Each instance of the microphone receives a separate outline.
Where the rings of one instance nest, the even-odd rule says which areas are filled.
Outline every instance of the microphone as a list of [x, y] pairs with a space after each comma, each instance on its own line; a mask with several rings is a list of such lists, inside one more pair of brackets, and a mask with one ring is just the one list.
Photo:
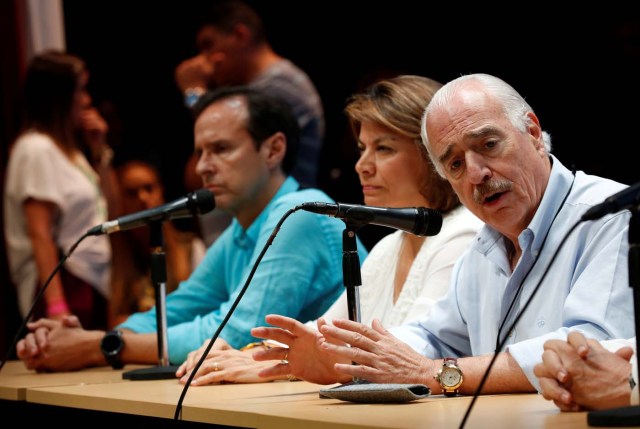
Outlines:
[[114, 220], [95, 226], [88, 231], [86, 235], [91, 235], [95, 236], [105, 234], [110, 234], [118, 231], [122, 231], [139, 227], [155, 221], [164, 221], [170, 219], [186, 218], [210, 212], [215, 208], [215, 202], [214, 195], [209, 189], [201, 189], [190, 193], [186, 196], [166, 204], [145, 210], [122, 216]]
[[596, 220], [607, 214], [614, 213], [625, 209], [629, 209], [636, 205], [640, 204], [640, 182], [623, 190], [607, 198], [601, 203], [591, 208], [584, 213], [581, 218], [581, 221]]
[[308, 202], [302, 204], [300, 208], [307, 211], [328, 215], [359, 224], [373, 224], [390, 227], [412, 233], [421, 236], [431, 236], [436, 235], [440, 232], [442, 225], [442, 214], [435, 210], [423, 207], [392, 208], [336, 203], [336, 204], [320, 202]]

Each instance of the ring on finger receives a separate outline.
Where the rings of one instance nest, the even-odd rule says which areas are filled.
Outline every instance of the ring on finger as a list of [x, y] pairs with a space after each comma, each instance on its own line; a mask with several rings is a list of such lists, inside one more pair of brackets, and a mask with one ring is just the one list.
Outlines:
[[284, 357], [281, 361], [282, 364], [288, 364], [288, 356], [289, 350], [288, 348], [284, 348], [285, 354], [284, 353]]
[[220, 370], [218, 362], [213, 362], [213, 371], [218, 371]]

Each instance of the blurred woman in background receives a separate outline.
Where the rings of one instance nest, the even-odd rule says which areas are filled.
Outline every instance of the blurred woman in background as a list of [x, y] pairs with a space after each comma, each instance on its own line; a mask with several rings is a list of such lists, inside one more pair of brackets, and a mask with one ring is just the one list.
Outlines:
[[[89, 73], [83, 60], [75, 56], [56, 51], [48, 51], [34, 57], [28, 68], [24, 87], [25, 105], [23, 128], [10, 150], [4, 193], [4, 213], [6, 245], [12, 280], [16, 288], [20, 314], [26, 317], [38, 292], [44, 285], [63, 255], [90, 228], [108, 220], [108, 198], [115, 207], [115, 183], [110, 164], [113, 153], [106, 142], [108, 126], [94, 107], [87, 89]], [[44, 317], [59, 319], [71, 314], [77, 315], [84, 327], [90, 329], [106, 328], [110, 287], [110, 245], [107, 235], [86, 238], [51, 280], [41, 300], [35, 304], [33, 319]]]

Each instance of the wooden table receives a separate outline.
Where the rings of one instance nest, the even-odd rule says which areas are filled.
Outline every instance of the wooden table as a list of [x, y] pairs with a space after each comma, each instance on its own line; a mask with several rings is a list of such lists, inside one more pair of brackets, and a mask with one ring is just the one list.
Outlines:
[[[470, 397], [449, 398], [439, 395], [403, 404], [362, 404], [319, 398], [318, 390], [323, 387], [305, 383], [306, 391], [295, 393], [282, 392], [281, 386], [274, 386], [274, 391], [266, 395], [248, 392], [245, 397], [223, 402], [191, 403], [184, 406], [183, 415], [184, 420], [217, 423], [224, 421], [233, 421], [233, 413], [240, 417], [249, 412], [256, 415], [256, 428], [267, 429], [296, 428], [313, 429], [328, 428], [345, 429], [368, 428], [418, 428], [457, 429], [471, 401]], [[482, 396], [477, 401], [464, 428], [518, 429], [531, 428], [587, 428], [586, 413], [562, 413], [550, 402], [535, 394]], [[221, 411], [225, 413], [225, 420], [220, 417]]]
[[[330, 399], [319, 399], [318, 390], [327, 387], [304, 382], [274, 382], [255, 384], [232, 384], [190, 387], [186, 394], [181, 413], [182, 422], [194, 422], [248, 428], [272, 429], [293, 428], [315, 429], [324, 428], [352, 429], [361, 428], [434, 428], [441, 429], [458, 428], [472, 398], [466, 397], [447, 398], [439, 395], [404, 404], [359, 404]], [[173, 419], [177, 403], [184, 387], [175, 380], [159, 380], [116, 383], [57, 386], [28, 388], [26, 402], [115, 413], [132, 414]], [[535, 394], [517, 394], [513, 395], [487, 395], [478, 399], [464, 428], [567, 428], [587, 428], [586, 413], [562, 413], [550, 402]]]
[[38, 373], [27, 369], [21, 361], [8, 361], [4, 366], [0, 372], [0, 399], [22, 401], [26, 399], [27, 388], [38, 387], [52, 386], [75, 385], [97, 383], [110, 383], [123, 381], [122, 376], [122, 372], [139, 367], [141, 366], [128, 366], [122, 370], [114, 370], [109, 367], [92, 368], [84, 370], [71, 372], [47, 373]]
[[[141, 381], [124, 380], [121, 373], [141, 366], [128, 366], [121, 371], [106, 367], [59, 373], [38, 373], [26, 369], [20, 361], [8, 362], [0, 373], [0, 403], [4, 405], [3, 413], [20, 417], [22, 422], [40, 420], [44, 414], [49, 419], [65, 419], [65, 427], [87, 427], [88, 423], [113, 426], [166, 428], [173, 427], [233, 427], [271, 429], [294, 428], [314, 429], [325, 428], [348, 429], [371, 428], [434, 428], [441, 429], [458, 428], [471, 400], [468, 396], [449, 398], [439, 395], [404, 404], [362, 404], [319, 398], [319, 390], [328, 387], [305, 382], [280, 381], [268, 383], [191, 386], [186, 393], [179, 422], [173, 421], [178, 401], [184, 388], [177, 379]], [[478, 398], [464, 428], [558, 428], [562, 429], [587, 428], [587, 413], [562, 413], [550, 402], [535, 394], [516, 394], [512, 395], [489, 395]]]

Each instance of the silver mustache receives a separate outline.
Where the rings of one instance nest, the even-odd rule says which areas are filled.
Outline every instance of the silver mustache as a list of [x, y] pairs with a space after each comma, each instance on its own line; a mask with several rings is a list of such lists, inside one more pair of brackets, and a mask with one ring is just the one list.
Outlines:
[[504, 180], [494, 180], [483, 183], [477, 186], [474, 190], [473, 196], [474, 200], [477, 204], [483, 204], [485, 199], [487, 195], [491, 195], [512, 190], [514, 184], [510, 181], [502, 179]]

